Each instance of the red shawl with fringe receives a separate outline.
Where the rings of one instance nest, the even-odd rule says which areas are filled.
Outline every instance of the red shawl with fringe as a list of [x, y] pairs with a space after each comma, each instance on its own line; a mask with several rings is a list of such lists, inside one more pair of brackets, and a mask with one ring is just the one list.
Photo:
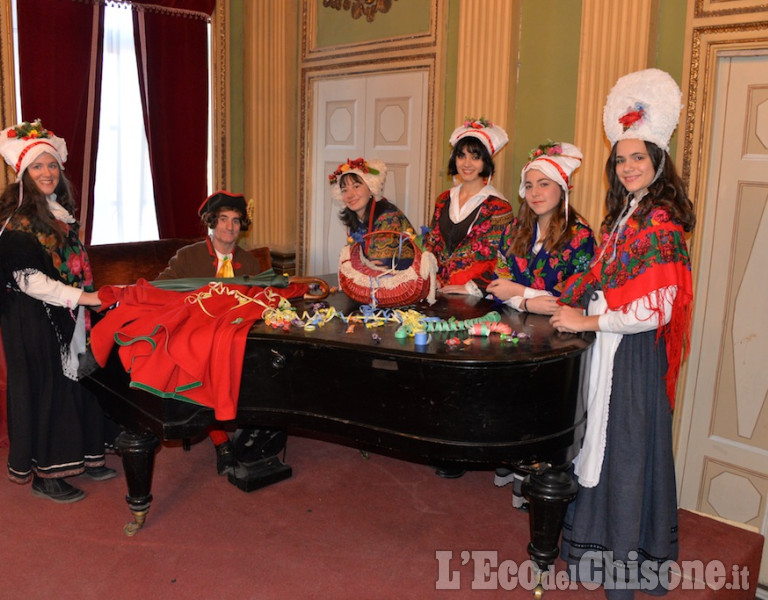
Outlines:
[[[603, 227], [601, 248], [596, 252], [596, 260], [588, 271], [572, 276], [566, 283], [566, 289], [558, 301], [564, 304], [577, 306], [595, 287], [603, 290], [609, 309], [629, 312], [632, 302], [648, 296], [650, 308], [660, 314], [657, 338], [664, 336], [669, 369], [665, 375], [666, 389], [670, 405], [674, 409], [676, 385], [681, 363], [689, 353], [691, 319], [693, 306], [693, 294], [690, 261], [683, 228], [672, 219], [665, 208], [656, 207], [646, 216], [641, 218], [631, 217], [623, 231], [610, 237], [607, 229]], [[664, 325], [667, 315], [663, 314], [665, 306], [663, 295], [665, 287], [677, 286], [670, 321]]]

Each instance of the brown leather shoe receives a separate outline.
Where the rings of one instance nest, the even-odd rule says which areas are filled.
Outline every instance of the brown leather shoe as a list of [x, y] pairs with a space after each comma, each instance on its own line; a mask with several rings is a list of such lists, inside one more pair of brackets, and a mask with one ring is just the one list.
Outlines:
[[39, 497], [47, 498], [58, 503], [72, 503], [81, 500], [87, 496], [85, 492], [71, 485], [62, 478], [44, 478], [34, 475], [32, 486], [32, 494]]

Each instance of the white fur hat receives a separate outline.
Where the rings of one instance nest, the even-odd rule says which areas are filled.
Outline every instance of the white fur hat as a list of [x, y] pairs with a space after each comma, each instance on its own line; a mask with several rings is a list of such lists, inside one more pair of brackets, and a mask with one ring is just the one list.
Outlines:
[[354, 160], [348, 159], [345, 163], [341, 163], [335, 171], [329, 175], [329, 182], [332, 188], [332, 196], [335, 201], [341, 203], [342, 199], [340, 185], [341, 178], [345, 175], [354, 173], [361, 177], [368, 187], [376, 200], [380, 200], [382, 195], [387, 173], [387, 168], [385, 162], [378, 160], [371, 160], [367, 161], [361, 157]]
[[28, 166], [41, 154], [48, 151], [57, 161], [62, 171], [68, 156], [65, 140], [54, 135], [52, 131], [46, 130], [42, 125], [39, 118], [32, 122], [23, 122], [3, 130], [0, 134], [0, 153], [17, 175], [19, 181]]
[[620, 139], [637, 139], [652, 142], [665, 151], [669, 151], [669, 140], [677, 125], [682, 107], [681, 100], [682, 94], [678, 85], [669, 74], [658, 69], [647, 69], [621, 76], [608, 95], [603, 114], [603, 122], [606, 136], [613, 147]]
[[454, 130], [449, 139], [449, 143], [455, 147], [457, 142], [464, 137], [474, 137], [481, 141], [492, 156], [507, 144], [509, 139], [507, 134], [504, 129], [482, 118], [478, 119], [471, 118], [467, 118], [464, 123]]

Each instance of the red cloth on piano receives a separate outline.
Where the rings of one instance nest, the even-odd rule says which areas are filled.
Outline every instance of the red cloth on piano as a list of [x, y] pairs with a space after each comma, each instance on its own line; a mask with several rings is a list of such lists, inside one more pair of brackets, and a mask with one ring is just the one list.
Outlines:
[[136, 285], [124, 287], [105, 286], [98, 291], [104, 305], [118, 304], [92, 329], [91, 347], [97, 363], [104, 366], [115, 343], [120, 344], [119, 353], [122, 364], [131, 377], [131, 387], [143, 389], [159, 396], [193, 402], [214, 408], [216, 420], [229, 420], [235, 418], [247, 334], [254, 322], [260, 319], [266, 307], [277, 307], [281, 297], [288, 298], [303, 294], [306, 289], [304, 285], [292, 284], [285, 288], [269, 288], [211, 283], [193, 292], [168, 291], [155, 287], [141, 279]]

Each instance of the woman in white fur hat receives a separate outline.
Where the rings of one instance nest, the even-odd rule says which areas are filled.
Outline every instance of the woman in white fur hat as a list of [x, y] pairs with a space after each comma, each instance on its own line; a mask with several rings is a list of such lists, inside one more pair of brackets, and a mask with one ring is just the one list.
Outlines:
[[428, 232], [424, 236], [424, 247], [435, 255], [438, 265], [437, 279], [442, 293], [473, 294], [481, 297], [493, 277], [499, 241], [504, 230], [514, 217], [512, 208], [502, 193], [489, 183], [496, 168], [492, 157], [508, 143], [508, 136], [502, 128], [482, 118], [478, 119], [469, 118], [451, 133], [449, 142], [453, 147], [447, 170], [457, 184], [437, 197]]
[[604, 129], [612, 148], [605, 169], [609, 185], [606, 201], [608, 213], [602, 225], [602, 241], [590, 270], [571, 279], [559, 300], [566, 305], [558, 308], [550, 321], [559, 332], [596, 331], [596, 340], [588, 354], [586, 387], [587, 425], [582, 447], [574, 463], [579, 485], [576, 500], [569, 506], [563, 531], [562, 556], [580, 580], [602, 583], [609, 598], [631, 599], [635, 589], [662, 596], [669, 587], [668, 561], [677, 560], [677, 503], [672, 441], [672, 412], [680, 364], [687, 354], [693, 299], [692, 283], [686, 237], [696, 224], [694, 209], [667, 150], [682, 107], [680, 88], [666, 72], [649, 68], [620, 78], [609, 94], [604, 110]]
[[573, 173], [582, 161], [582, 152], [573, 144], [548, 142], [531, 151], [528, 163], [522, 168], [519, 194], [524, 199], [515, 221], [506, 228], [501, 240], [496, 271], [497, 278], [489, 284], [487, 290], [506, 304], [520, 311], [552, 315], [557, 305], [556, 298], [562, 291], [565, 282], [571, 275], [588, 269], [594, 250], [594, 238], [591, 230], [569, 201]]
[[402, 243], [398, 235], [366, 235], [378, 231], [413, 232], [412, 226], [405, 214], [396, 206], [382, 196], [387, 173], [386, 163], [378, 160], [366, 160], [362, 157], [342, 163], [329, 176], [333, 200], [344, 205], [339, 215], [342, 223], [347, 227], [348, 242], [362, 241], [366, 257], [380, 266], [394, 266], [398, 268], [407, 268], [413, 260], [413, 249], [409, 242]]
[[11, 481], [22, 484], [32, 481], [32, 494], [63, 503], [74, 502], [83, 498], [85, 493], [67, 482], [65, 478], [85, 473], [93, 479], [104, 480], [115, 476], [115, 471], [105, 467], [104, 416], [96, 400], [78, 381], [79, 355], [85, 351], [91, 321], [84, 306], [98, 307], [101, 303], [95, 291], [87, 254], [78, 237], [79, 226], [73, 215], [72, 191], [62, 169], [67, 157], [66, 142], [47, 130], [38, 121], [18, 124], [0, 132], [0, 153], [17, 175], [17, 181], [8, 185], [0, 198], [0, 284], [5, 292], [0, 299], [0, 321], [8, 368], [8, 424], [10, 445], [7, 470]]

